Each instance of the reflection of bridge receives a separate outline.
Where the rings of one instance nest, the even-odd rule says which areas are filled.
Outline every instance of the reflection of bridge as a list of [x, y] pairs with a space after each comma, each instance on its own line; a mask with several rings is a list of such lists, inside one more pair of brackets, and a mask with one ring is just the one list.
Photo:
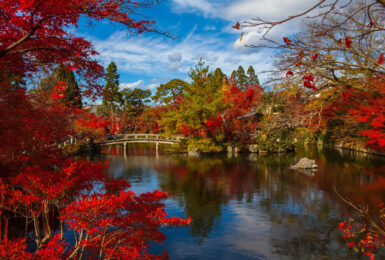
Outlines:
[[154, 134], [123, 134], [119, 135], [109, 136], [102, 139], [100, 139], [94, 144], [101, 145], [108, 145], [123, 144], [126, 151], [127, 144], [132, 143], [155, 143], [156, 145], [156, 151], [158, 151], [159, 145], [160, 144], [173, 144], [171, 145], [177, 144], [182, 140], [185, 138], [181, 136], [170, 136]]

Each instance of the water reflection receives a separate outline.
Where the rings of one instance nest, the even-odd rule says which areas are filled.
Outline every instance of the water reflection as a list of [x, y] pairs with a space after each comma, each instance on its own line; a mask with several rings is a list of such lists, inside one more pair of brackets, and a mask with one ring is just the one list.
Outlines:
[[[171, 258], [183, 258], [272, 259], [346, 259], [357, 258], [340, 238], [340, 234], [336, 226], [347, 210], [333, 190], [333, 185], [343, 194], [358, 202], [364, 202], [376, 207], [385, 197], [384, 159], [365, 154], [334, 150], [301, 149], [295, 154], [267, 155], [241, 155], [237, 157], [222, 155], [197, 158], [184, 155], [164, 156], [156, 157], [144, 147], [135, 147], [135, 152], [125, 156], [119, 152], [110, 153], [105, 157], [111, 160], [110, 171], [115, 177], [126, 178], [133, 184], [133, 189], [140, 192], [156, 189], [170, 192], [171, 198], [166, 201], [170, 215], [192, 216], [193, 220], [192, 225], [184, 230], [171, 230], [166, 233], [168, 238], [164, 246], [169, 252]], [[313, 174], [291, 170], [287, 167], [304, 156], [315, 159], [320, 168]]]

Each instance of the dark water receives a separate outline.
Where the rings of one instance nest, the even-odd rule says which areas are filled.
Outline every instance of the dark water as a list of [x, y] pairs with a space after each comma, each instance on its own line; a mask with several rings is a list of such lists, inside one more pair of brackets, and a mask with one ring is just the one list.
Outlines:
[[[190, 227], [166, 230], [167, 240], [161, 245], [153, 245], [151, 253], [162, 253], [165, 248], [171, 259], [359, 259], [357, 255], [348, 248], [336, 226], [350, 209], [338, 197], [333, 188], [335, 186], [340, 193], [358, 203], [364, 203], [376, 208], [385, 198], [385, 162], [384, 158], [340, 150], [321, 150], [301, 149], [295, 154], [275, 155], [216, 155], [197, 158], [184, 155], [166, 155], [156, 156], [155, 152], [134, 145], [125, 156], [119, 146], [109, 150], [102, 159], [111, 159], [109, 171], [117, 178], [128, 179], [137, 193], [156, 189], [170, 192], [170, 198], [166, 201], [167, 211], [171, 216], [190, 216], [194, 219]], [[315, 173], [289, 170], [288, 166], [304, 156], [315, 159], [320, 168]], [[381, 252], [376, 259], [382, 259]]]

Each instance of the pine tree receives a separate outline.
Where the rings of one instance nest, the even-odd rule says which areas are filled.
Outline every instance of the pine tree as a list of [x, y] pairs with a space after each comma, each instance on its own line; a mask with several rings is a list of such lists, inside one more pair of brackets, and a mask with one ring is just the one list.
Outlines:
[[190, 70], [189, 76], [192, 80], [192, 83], [187, 87], [185, 97], [185, 104], [183, 105], [182, 122], [184, 124], [191, 128], [196, 129], [203, 128], [206, 132], [208, 137], [217, 142], [217, 141], [207, 125], [207, 121], [213, 117], [217, 116], [217, 114], [225, 109], [226, 105], [223, 101], [222, 90], [224, 75], [218, 68], [214, 73], [209, 71], [209, 66], [204, 66], [204, 62], [201, 60], [195, 68]]
[[106, 84], [104, 90], [103, 99], [103, 103], [105, 107], [109, 110], [111, 117], [111, 121], [112, 127], [113, 129], [114, 121], [114, 112], [118, 106], [122, 103], [122, 97], [120, 92], [119, 91], [119, 75], [117, 72], [117, 67], [115, 63], [111, 62], [107, 68], [105, 78]]
[[244, 89], [247, 83], [247, 79], [244, 68], [240, 65], [237, 70], [234, 70], [231, 75], [232, 80], [233, 78], [234, 83], [236, 83], [243, 89]]
[[237, 77], [236, 72], [234, 69], [231, 74], [231, 77], [230, 78], [234, 81], [235, 81]]
[[117, 72], [117, 67], [115, 63], [111, 62], [107, 68], [107, 69], [105, 77], [106, 84], [104, 90], [103, 100], [103, 104], [107, 107], [112, 111], [117, 107], [120, 102], [121, 104], [121, 95], [119, 91], [119, 75]]
[[60, 82], [66, 82], [66, 89], [63, 100], [66, 104], [72, 107], [82, 107], [82, 98], [80, 89], [77, 82], [74, 74], [72, 70], [67, 70], [61, 63], [52, 73], [49, 77], [43, 79], [38, 87], [38, 91], [44, 91], [49, 92]]
[[247, 71], [247, 76], [248, 74], [247, 81], [248, 85], [251, 86], [258, 85], [258, 87], [260, 83], [259, 82], [258, 76], [255, 73], [255, 71], [253, 67], [251, 66], [250, 65]]
[[242, 88], [244, 88], [247, 82], [247, 78], [246, 77], [244, 68], [240, 65], [238, 68], [237, 73], [237, 81]]
[[216, 69], [213, 74], [211, 78], [212, 83], [218, 86], [223, 86], [224, 82], [227, 78], [225, 74], [224, 74], [220, 68], [216, 68]]
[[121, 91], [122, 98], [123, 102], [123, 108], [130, 114], [135, 117], [136, 117], [143, 113], [143, 112], [145, 108], [145, 104], [150, 102], [151, 91], [149, 90], [145, 90], [136, 88], [133, 90], [129, 89], [125, 89]]
[[172, 80], [164, 84], [162, 84], [158, 87], [156, 92], [154, 96], [152, 98], [155, 102], [159, 102], [165, 104], [175, 103], [177, 97], [179, 96], [183, 96], [185, 90], [188, 85], [188, 83], [182, 80], [178, 79], [172, 79]]

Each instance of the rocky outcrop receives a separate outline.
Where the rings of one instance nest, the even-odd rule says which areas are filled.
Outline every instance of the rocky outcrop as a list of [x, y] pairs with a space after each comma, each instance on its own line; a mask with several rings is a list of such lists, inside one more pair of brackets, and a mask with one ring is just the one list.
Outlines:
[[295, 170], [298, 169], [314, 169], [318, 168], [318, 166], [315, 162], [315, 160], [307, 159], [309, 158], [303, 157], [305, 158], [301, 158], [295, 165], [291, 165], [290, 168]]

